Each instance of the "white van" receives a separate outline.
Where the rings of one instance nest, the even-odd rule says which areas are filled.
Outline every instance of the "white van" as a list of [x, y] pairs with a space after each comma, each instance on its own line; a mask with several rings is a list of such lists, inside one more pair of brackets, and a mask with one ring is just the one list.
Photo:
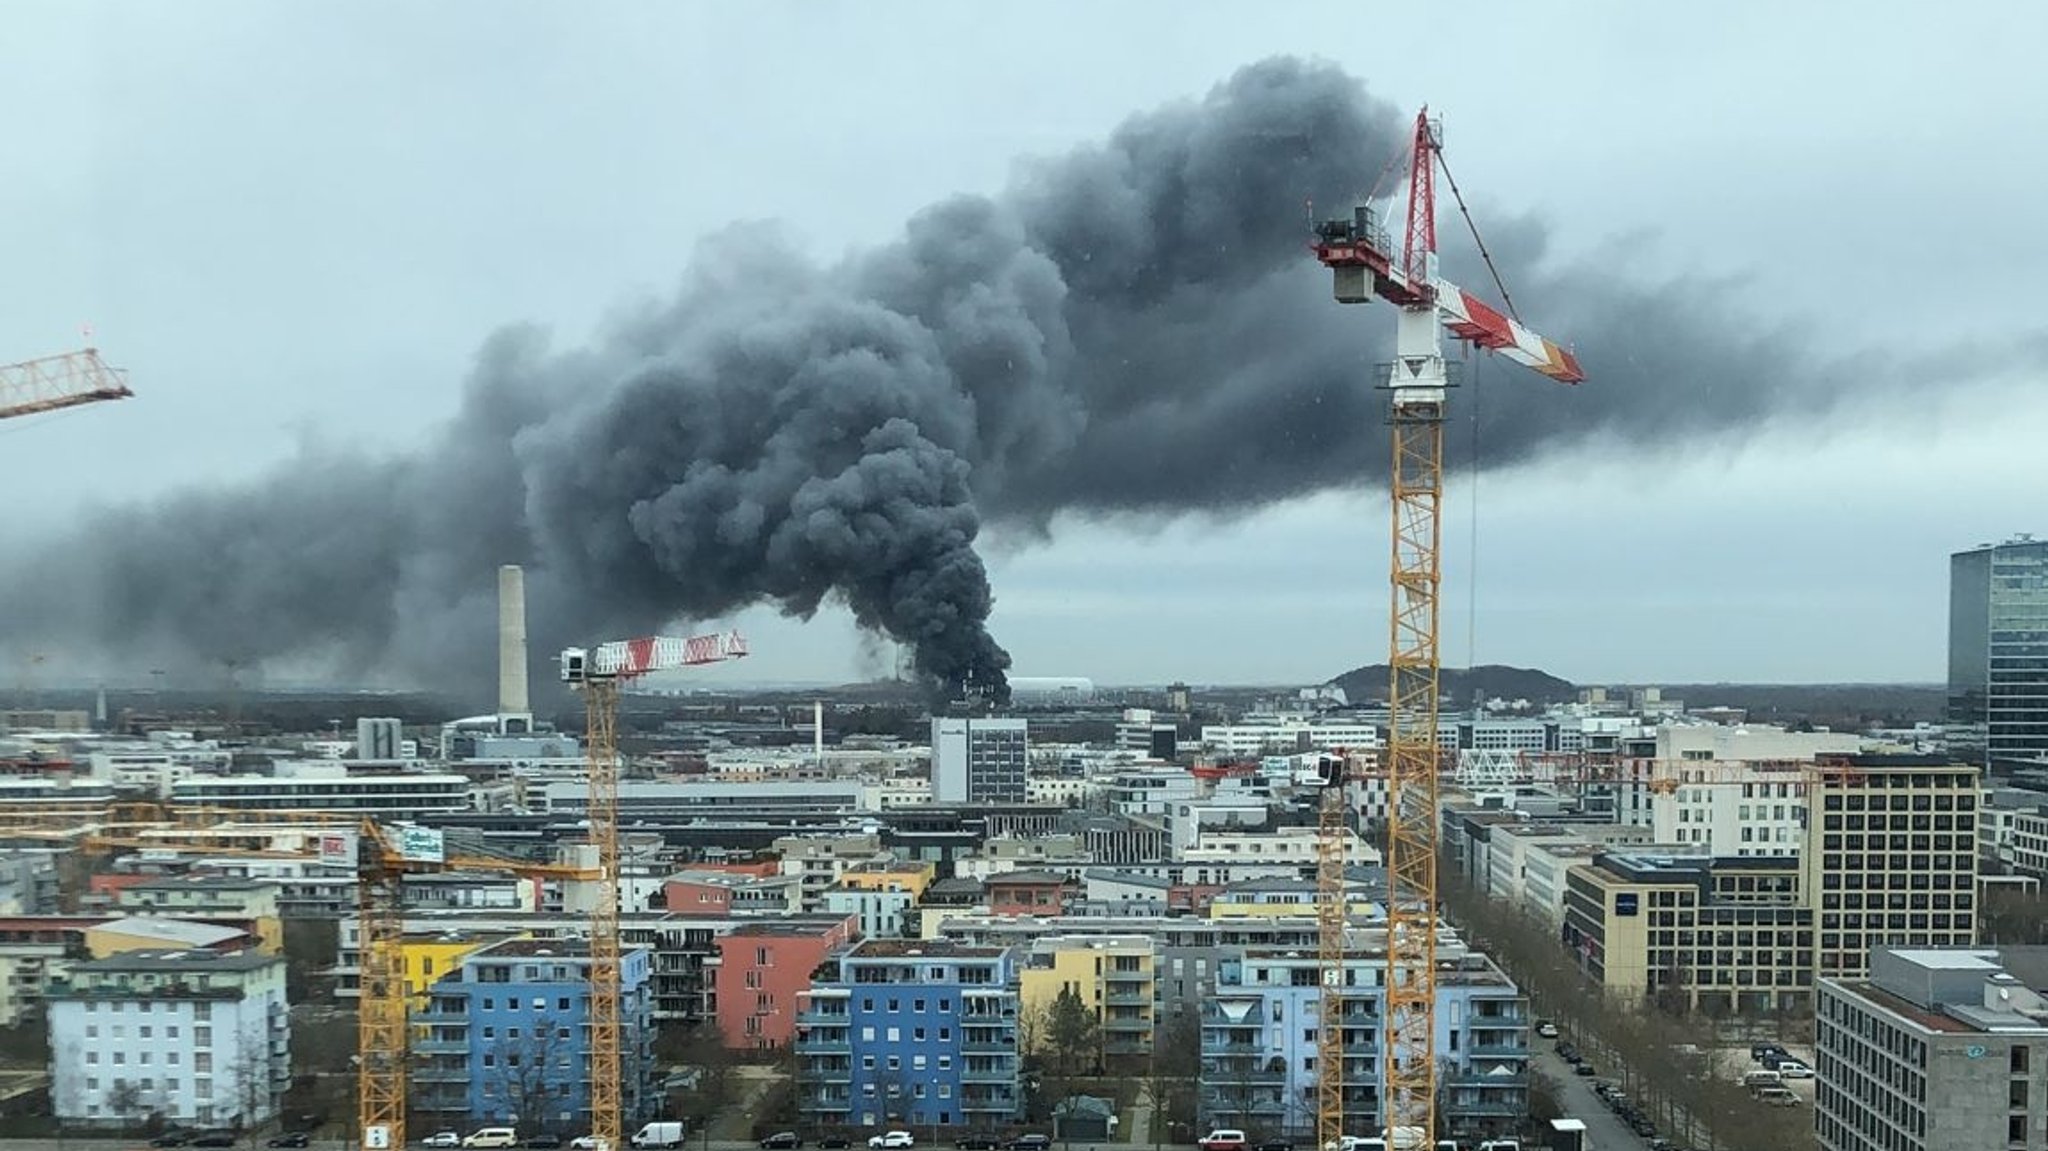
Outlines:
[[683, 1146], [685, 1125], [680, 1122], [649, 1122], [629, 1138], [632, 1148], [675, 1148]]
[[1753, 1091], [1771, 1087], [1782, 1087], [1783, 1079], [1779, 1072], [1772, 1070], [1760, 1070], [1747, 1071], [1742, 1078], [1742, 1085]]
[[462, 1141], [463, 1148], [511, 1148], [518, 1146], [518, 1137], [515, 1129], [510, 1127], [488, 1127], [477, 1130]]

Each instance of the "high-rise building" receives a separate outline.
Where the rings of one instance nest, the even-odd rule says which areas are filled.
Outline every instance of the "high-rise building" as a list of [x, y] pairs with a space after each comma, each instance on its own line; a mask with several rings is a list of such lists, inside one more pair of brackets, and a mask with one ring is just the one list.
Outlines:
[[1898, 755], [1856, 755], [1821, 766], [1814, 772], [1807, 795], [1808, 825], [1802, 853], [1802, 892], [1818, 916], [1815, 973], [1824, 977], [1860, 978], [1872, 947], [1954, 947], [1974, 944], [1978, 857], [1976, 824], [1981, 769], [1938, 757]]
[[1821, 979], [1815, 1014], [1815, 1134], [1822, 1151], [1932, 1151], [1951, 1148], [2048, 1150], [2048, 953], [2043, 948], [1918, 950], [1878, 949], [1871, 954], [1868, 980]]
[[1018, 718], [933, 717], [931, 730], [933, 799], [940, 803], [1023, 803], [1027, 796], [1028, 737], [1026, 720]]
[[1985, 545], [1951, 555], [1948, 685], [1950, 721], [1964, 727], [1963, 738], [1980, 741], [1986, 759], [2048, 760], [2048, 542], [2024, 534], [2002, 544]]

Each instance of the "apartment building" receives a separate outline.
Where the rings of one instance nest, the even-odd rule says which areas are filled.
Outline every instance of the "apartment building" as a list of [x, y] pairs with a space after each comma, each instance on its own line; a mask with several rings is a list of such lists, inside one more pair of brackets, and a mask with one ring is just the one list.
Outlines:
[[1717, 764], [1691, 773], [1681, 766], [1671, 791], [1653, 791], [1649, 803], [1650, 824], [1656, 843], [1688, 845], [1707, 854], [1721, 856], [1774, 856], [1795, 854], [1800, 850], [1807, 822], [1806, 785], [1811, 765], [1790, 759]]
[[[412, 1017], [417, 1033], [411, 1047], [420, 1060], [410, 1074], [415, 1087], [414, 1110], [449, 1126], [519, 1125], [529, 1130], [579, 1134], [588, 1129], [590, 1100], [588, 1023], [590, 958], [587, 944], [578, 940], [509, 939], [464, 955], [459, 968], [431, 985], [427, 1010]], [[621, 1105], [629, 1122], [653, 1118], [660, 1107], [655, 1073], [649, 951], [634, 947], [620, 956]]]
[[1950, 762], [1944, 757], [1865, 755], [1847, 757], [1815, 774], [1809, 799], [1810, 817], [1802, 863], [1801, 885], [1817, 912], [1817, 974], [1853, 978], [1863, 974], [1870, 949], [1883, 946], [1930, 948], [1969, 946], [1975, 942], [1975, 914], [1979, 864], [1977, 825], [1980, 771], [1976, 766]]
[[1867, 978], [1821, 978], [1815, 1015], [1815, 1134], [1821, 1151], [1944, 1151], [1960, 1149], [2048, 1150], [2048, 947], [1999, 949], [1876, 948], [1869, 957]]
[[839, 956], [833, 978], [820, 981], [799, 998], [796, 1038], [798, 1109], [813, 1126], [1002, 1128], [1017, 1120], [1023, 1103], [1018, 1027], [1018, 988], [1015, 958], [1011, 950], [936, 941], [869, 941], [855, 945]]
[[[1213, 992], [1202, 1003], [1199, 1097], [1203, 1125], [1242, 1128], [1258, 1138], [1314, 1136], [1318, 1110], [1317, 1040], [1321, 1025], [1322, 972], [1315, 953], [1245, 948], [1223, 959]], [[1512, 1131], [1528, 1109], [1528, 1011], [1525, 996], [1489, 958], [1455, 945], [1439, 949], [1436, 1050], [1443, 1067], [1439, 1081], [1448, 1137], [1471, 1140]], [[1386, 1124], [1380, 1096], [1384, 952], [1360, 947], [1348, 954], [1344, 970], [1345, 1105], [1355, 1135], [1380, 1130]]]
[[718, 1026], [729, 1049], [763, 1049], [788, 1045], [794, 1038], [799, 997], [811, 987], [812, 975], [834, 950], [845, 946], [862, 935], [852, 917], [834, 918], [827, 916], [739, 924], [717, 940], [717, 955], [713, 971]]
[[[1152, 1054], [1156, 1020], [1156, 946], [1148, 936], [1085, 936], [1047, 936], [1033, 941], [1020, 967], [1020, 1002], [1025, 1019], [1047, 1020], [1059, 995], [1069, 991], [1091, 1010], [1098, 1022], [1105, 1066], [1134, 1065]], [[1046, 1027], [1035, 1026], [1029, 1034], [1042, 1045], [1048, 1040]]]
[[275, 1117], [281, 1096], [290, 1083], [290, 1025], [283, 960], [258, 953], [199, 950], [137, 950], [76, 964], [46, 991], [51, 1058], [53, 1111], [65, 1121], [114, 1127], [138, 1124], [153, 1114], [177, 1125], [257, 1127]]

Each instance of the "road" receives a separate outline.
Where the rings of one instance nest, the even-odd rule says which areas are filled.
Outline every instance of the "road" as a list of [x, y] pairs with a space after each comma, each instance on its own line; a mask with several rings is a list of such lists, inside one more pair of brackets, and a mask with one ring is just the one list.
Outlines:
[[[145, 1138], [118, 1139], [85, 1137], [67, 1137], [61, 1141], [50, 1139], [0, 1139], [0, 1151], [153, 1151]], [[690, 1140], [682, 1151], [759, 1151], [755, 1142], [712, 1139], [708, 1143]], [[334, 1139], [316, 1139], [311, 1142], [311, 1151], [358, 1151], [353, 1141]], [[921, 1151], [951, 1151], [950, 1140], [939, 1144], [920, 1143]], [[265, 1137], [258, 1137], [254, 1146], [261, 1151]], [[246, 1140], [236, 1145], [237, 1150], [251, 1146]], [[813, 1151], [816, 1145], [807, 1142], [806, 1151]], [[1134, 1145], [1112, 1144], [1103, 1145], [1113, 1148]], [[417, 1136], [410, 1148], [419, 1148]], [[1176, 1145], [1168, 1144], [1169, 1148], [1181, 1151]]]
[[1593, 1079], [1577, 1076], [1571, 1066], [1546, 1046], [1532, 1052], [1531, 1061], [1536, 1068], [1559, 1084], [1559, 1103], [1567, 1116], [1580, 1119], [1587, 1125], [1587, 1146], [1602, 1151], [1643, 1151], [1648, 1144], [1619, 1119], [1592, 1090]]

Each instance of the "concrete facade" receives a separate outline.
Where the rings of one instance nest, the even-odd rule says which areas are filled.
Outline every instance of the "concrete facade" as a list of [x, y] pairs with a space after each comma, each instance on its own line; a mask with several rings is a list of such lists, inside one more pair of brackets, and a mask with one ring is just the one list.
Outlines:
[[2048, 949], [1875, 949], [1866, 979], [1820, 979], [1816, 1013], [1815, 1141], [1822, 1151], [1945, 1151], [1966, 1148], [2044, 1151], [2048, 1146], [2048, 982]]

